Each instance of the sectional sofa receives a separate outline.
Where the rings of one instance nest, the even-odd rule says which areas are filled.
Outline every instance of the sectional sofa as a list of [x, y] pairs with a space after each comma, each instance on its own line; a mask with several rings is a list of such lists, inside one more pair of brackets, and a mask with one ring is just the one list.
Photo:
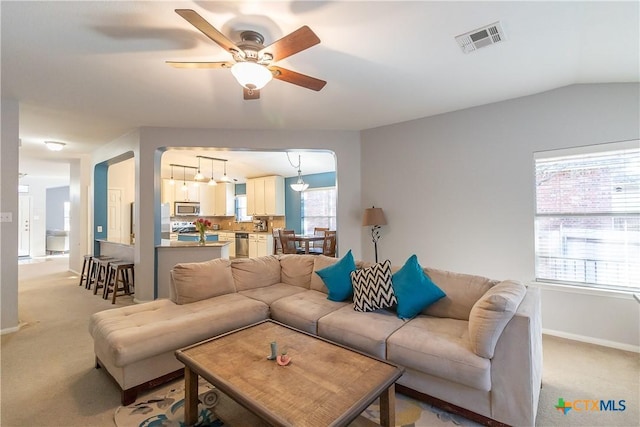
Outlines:
[[[214, 336], [269, 318], [396, 363], [406, 368], [397, 384], [397, 390], [440, 406], [486, 424], [534, 425], [541, 384], [542, 357], [540, 303], [540, 292], [513, 281], [498, 281], [476, 276], [424, 268], [424, 272], [446, 295], [410, 319], [400, 319], [393, 308], [365, 312], [355, 311], [352, 299], [333, 301], [328, 298], [329, 290], [318, 272], [340, 261], [335, 258], [311, 255], [281, 255], [249, 259], [220, 259], [199, 263], [177, 264], [172, 271], [171, 298], [99, 312], [91, 317], [89, 329], [93, 338], [97, 367], [102, 367], [115, 379], [122, 391], [123, 405], [134, 401], [138, 391], [174, 378], [182, 373], [182, 366], [173, 355], [175, 350]], [[371, 264], [355, 262], [358, 269], [370, 268]]]

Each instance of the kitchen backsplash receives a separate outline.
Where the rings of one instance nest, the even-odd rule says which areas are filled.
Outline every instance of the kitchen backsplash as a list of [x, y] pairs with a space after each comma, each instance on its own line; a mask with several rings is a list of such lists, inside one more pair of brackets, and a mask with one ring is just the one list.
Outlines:
[[[253, 221], [240, 222], [236, 222], [235, 217], [232, 216], [228, 217], [201, 217], [209, 220], [212, 223], [213, 227], [218, 226], [220, 230], [243, 231], [247, 231], [249, 232], [254, 230], [253, 225]], [[267, 231], [270, 231], [274, 228], [285, 228], [285, 216], [268, 216], [266, 217], [256, 217], [256, 219], [262, 219], [266, 221], [267, 227]], [[196, 221], [199, 217], [182, 216], [174, 219], [182, 221]]]

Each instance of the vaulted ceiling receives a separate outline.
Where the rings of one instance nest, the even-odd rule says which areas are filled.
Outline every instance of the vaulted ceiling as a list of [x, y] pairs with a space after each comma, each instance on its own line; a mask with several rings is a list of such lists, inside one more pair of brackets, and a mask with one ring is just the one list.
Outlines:
[[[576, 83], [639, 82], [639, 2], [554, 2], [310, 1], [299, 2], [215, 1], [88, 1], [0, 2], [2, 96], [20, 101], [21, 163], [40, 158], [63, 159], [75, 157], [140, 126], [158, 126], [245, 129], [327, 129], [362, 130], [532, 94]], [[321, 43], [278, 62], [281, 66], [328, 82], [319, 93], [275, 79], [262, 90], [260, 100], [243, 101], [242, 90], [228, 69], [175, 69], [164, 61], [228, 61], [231, 56], [173, 11], [180, 8], [192, 9], [235, 42], [240, 31], [250, 29], [262, 33], [266, 46], [306, 24], [319, 36]], [[465, 55], [453, 37], [499, 21], [506, 40]], [[49, 153], [44, 148], [43, 140], [58, 140], [67, 144], [63, 152]]]

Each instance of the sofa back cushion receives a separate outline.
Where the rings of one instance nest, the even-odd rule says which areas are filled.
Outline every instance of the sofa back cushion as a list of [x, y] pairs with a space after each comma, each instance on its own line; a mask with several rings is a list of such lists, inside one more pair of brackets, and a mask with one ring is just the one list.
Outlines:
[[497, 281], [488, 279], [484, 277], [472, 275], [451, 272], [429, 268], [422, 269], [429, 277], [446, 295], [446, 296], [423, 310], [421, 313], [436, 317], [451, 318], [462, 320], [469, 320], [470, 313], [473, 306]]
[[214, 259], [209, 261], [190, 263], [182, 263], [175, 265], [171, 271], [171, 278], [170, 297], [173, 302], [177, 304], [186, 304], [210, 298], [217, 296], [237, 292], [232, 275], [231, 268], [231, 262], [227, 259]]
[[281, 272], [280, 261], [278, 257], [274, 255], [255, 258], [237, 258], [231, 261], [231, 270], [237, 291], [241, 291], [246, 290], [269, 286], [281, 282]]
[[314, 261], [315, 255], [310, 255], [283, 254], [279, 257], [281, 269], [281, 282], [287, 284], [301, 287], [306, 289], [310, 289], [311, 279], [313, 271]]
[[487, 291], [474, 305], [471, 311], [469, 321], [469, 337], [472, 350], [479, 356], [490, 359], [493, 357], [496, 344], [504, 329], [515, 313], [526, 294], [526, 287], [519, 282], [511, 281], [504, 281], [497, 284]]

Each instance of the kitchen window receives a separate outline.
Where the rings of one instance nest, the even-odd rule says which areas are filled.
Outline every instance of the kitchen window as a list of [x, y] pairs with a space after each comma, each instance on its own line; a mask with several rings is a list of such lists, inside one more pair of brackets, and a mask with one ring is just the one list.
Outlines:
[[536, 200], [535, 233], [535, 260], [536, 280], [635, 292], [640, 290], [640, 140], [574, 149], [535, 153]]
[[319, 227], [329, 228], [331, 230], [336, 230], [336, 187], [328, 187], [324, 188], [313, 188], [303, 191], [301, 196], [302, 234], [314, 234], [314, 228]]
[[236, 195], [236, 207], [235, 205], [236, 220], [239, 222], [245, 221], [249, 221], [253, 218], [247, 214], [247, 195]]

